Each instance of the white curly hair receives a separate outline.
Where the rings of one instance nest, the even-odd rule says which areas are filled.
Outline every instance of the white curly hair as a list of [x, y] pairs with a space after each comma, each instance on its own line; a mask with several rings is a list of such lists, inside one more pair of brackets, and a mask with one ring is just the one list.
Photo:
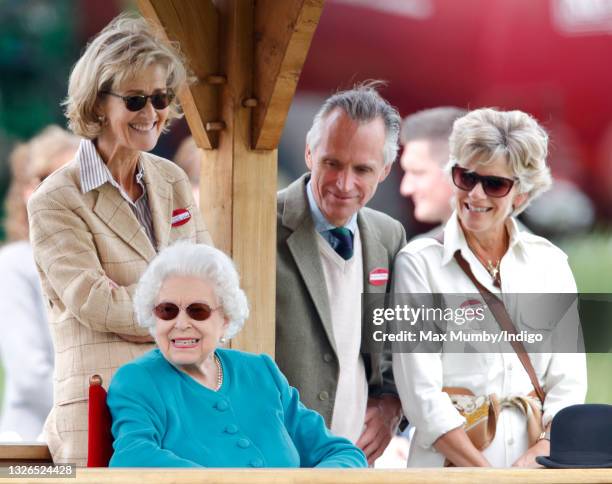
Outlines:
[[180, 241], [162, 250], [152, 261], [139, 280], [134, 297], [134, 308], [138, 323], [142, 327], [147, 328], [153, 336], [155, 332], [156, 318], [153, 313], [153, 309], [162, 284], [168, 277], [175, 276], [195, 277], [211, 284], [220, 303], [224, 316], [228, 319], [229, 324], [224, 336], [229, 339], [237, 334], [242, 328], [249, 314], [248, 302], [245, 294], [239, 284], [239, 276], [231, 259], [221, 251], [210, 246], [184, 241]]

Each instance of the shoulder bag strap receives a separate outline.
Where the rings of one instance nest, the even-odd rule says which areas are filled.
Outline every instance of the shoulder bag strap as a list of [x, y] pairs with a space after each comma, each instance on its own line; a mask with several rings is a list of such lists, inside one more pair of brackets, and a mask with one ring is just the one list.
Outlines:
[[[501, 328], [511, 334], [518, 334], [510, 316], [507, 311], [503, 302], [478, 281], [473, 273], [469, 264], [461, 254], [458, 249], [453, 256], [461, 268], [478, 289]], [[528, 354], [521, 341], [511, 341], [510, 343], [527, 373], [538, 397], [543, 406], [544, 403], [545, 393], [538, 380]]]
[[[461, 268], [474, 284], [485, 301], [501, 328], [512, 334], [517, 334], [516, 329], [502, 301], [498, 298], [476, 279], [469, 264], [461, 254], [458, 249], [453, 256]], [[512, 341], [511, 345], [528, 375], [540, 402], [544, 405], [545, 393], [538, 380], [531, 362], [522, 342], [518, 341]], [[434, 240], [443, 245], [444, 241], [444, 232], [441, 230], [433, 235]]]

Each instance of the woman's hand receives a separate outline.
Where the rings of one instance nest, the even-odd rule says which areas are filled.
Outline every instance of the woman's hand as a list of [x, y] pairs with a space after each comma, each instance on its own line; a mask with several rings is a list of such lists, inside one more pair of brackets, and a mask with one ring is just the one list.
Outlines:
[[535, 456], [545, 456], [549, 455], [550, 451], [550, 441], [546, 439], [542, 439], [537, 442], [530, 448], [520, 457], [513, 463], [513, 467], [520, 467], [531, 468], [542, 467], [535, 460]]

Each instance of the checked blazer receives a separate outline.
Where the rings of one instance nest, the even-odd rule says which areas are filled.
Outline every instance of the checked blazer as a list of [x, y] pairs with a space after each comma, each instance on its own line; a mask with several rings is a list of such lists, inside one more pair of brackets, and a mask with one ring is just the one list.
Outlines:
[[[129, 205], [116, 188], [108, 182], [86, 193], [81, 190], [79, 155], [71, 162], [47, 178], [34, 193], [28, 204], [30, 236], [48, 310], [55, 352], [54, 407], [45, 425], [45, 433], [54, 461], [85, 464], [87, 444], [87, 411], [88, 379], [93, 374], [100, 374], [107, 387], [118, 368], [151, 349], [153, 344], [131, 343], [117, 335], [146, 336], [148, 331], [138, 326], [132, 307], [133, 294], [140, 276], [159, 250], [180, 239], [185, 239], [200, 243], [212, 243], [193, 199], [191, 186], [184, 172], [171, 162], [147, 153], [141, 153], [140, 161], [142, 165], [157, 247], [153, 246]], [[187, 223], [172, 228], [172, 212], [178, 209], [186, 209], [192, 214]]]

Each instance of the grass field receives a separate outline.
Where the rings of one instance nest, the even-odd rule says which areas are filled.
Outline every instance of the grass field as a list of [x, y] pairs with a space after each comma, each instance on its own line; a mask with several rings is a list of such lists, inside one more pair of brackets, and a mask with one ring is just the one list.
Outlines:
[[[564, 240], [560, 245], [567, 254], [580, 293], [612, 293], [612, 233], [600, 231], [582, 237]], [[588, 373], [588, 388], [587, 401], [591, 403], [607, 403], [612, 404], [612, 353], [598, 353], [587, 355]]]

